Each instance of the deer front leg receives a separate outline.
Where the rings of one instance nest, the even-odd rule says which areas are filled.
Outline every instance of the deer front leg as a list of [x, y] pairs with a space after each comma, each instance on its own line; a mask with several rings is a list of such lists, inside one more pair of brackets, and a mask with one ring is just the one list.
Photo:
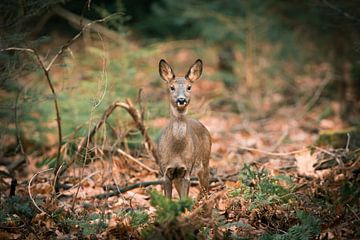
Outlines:
[[176, 173], [175, 177], [174, 182], [175, 187], [180, 197], [180, 199], [184, 199], [183, 198], [188, 196], [190, 184], [190, 179], [189, 174], [185, 166], [181, 166], [176, 168]]
[[172, 197], [172, 182], [176, 174], [176, 167], [170, 166], [168, 168], [167, 166], [164, 176], [163, 181], [164, 181], [163, 185], [164, 187], [164, 191], [165, 197], [169, 198], [170, 200]]
[[176, 189], [179, 194], [181, 200], [182, 199], [188, 197], [190, 185], [190, 177], [185, 177], [183, 178], [179, 178], [174, 180], [174, 184]]
[[165, 175], [163, 179], [163, 184], [165, 198], [166, 197], [170, 199], [172, 198], [172, 180], [170, 179]]

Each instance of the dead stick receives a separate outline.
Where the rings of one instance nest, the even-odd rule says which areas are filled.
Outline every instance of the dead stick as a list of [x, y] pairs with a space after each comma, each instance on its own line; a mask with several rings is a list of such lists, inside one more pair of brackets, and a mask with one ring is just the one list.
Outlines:
[[160, 165], [159, 162], [159, 160], [157, 154], [155, 145], [149, 135], [146, 127], [143, 121], [141, 121], [141, 115], [133, 105], [130, 99], [126, 99], [126, 103], [128, 104], [128, 109], [126, 109], [132, 117], [137, 127], [140, 131], [144, 138], [145, 142], [146, 149], [147, 149], [150, 155], [151, 155], [158, 165]]
[[[141, 182], [137, 183], [123, 187], [115, 186], [106, 186], [105, 188], [112, 190], [110, 191], [112, 192], [95, 195], [95, 198], [102, 199], [118, 195], [137, 188], [147, 187], [153, 185], [160, 185], [164, 182], [161, 180], [153, 180], [155, 181], [151, 181]], [[220, 178], [223, 181], [237, 181], [239, 180], [234, 180], [226, 177], [222, 178], [216, 177], [218, 178], [211, 178], [208, 183], [218, 182]], [[198, 177], [191, 177], [192, 185], [196, 181], [198, 181]]]
[[[100, 22], [104, 22], [104, 20], [100, 21], [97, 20], [96, 22], [79, 16], [59, 6], [57, 6], [53, 8], [53, 12], [60, 17], [64, 18], [78, 29], [83, 29], [82, 25], [87, 25], [91, 24], [92, 26], [93, 31], [101, 33], [103, 35], [109, 39], [116, 43], [122, 43], [124, 38], [121, 35], [116, 32], [109, 29], [99, 24]], [[119, 13], [119, 12], [108, 16], [120, 15], [123, 13]], [[110, 17], [106, 17], [107, 19]]]
[[130, 160], [141, 166], [145, 169], [149, 171], [150, 172], [155, 173], [155, 174], [159, 172], [147, 166], [135, 158], [133, 157], [129, 154], [128, 154], [122, 150], [120, 149], [116, 149], [116, 151]]
[[268, 155], [275, 156], [284, 156], [293, 155], [298, 153], [302, 153], [303, 152], [308, 151], [308, 148], [300, 149], [302, 150], [297, 150], [289, 152], [285, 152], [279, 153], [270, 152], [254, 148], [247, 147], [243, 146], [238, 146], [238, 149], [245, 150], [253, 152], [256, 152]]

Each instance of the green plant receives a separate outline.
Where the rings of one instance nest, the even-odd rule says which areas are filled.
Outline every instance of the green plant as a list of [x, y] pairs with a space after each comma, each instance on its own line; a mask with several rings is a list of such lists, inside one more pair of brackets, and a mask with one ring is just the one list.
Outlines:
[[241, 187], [233, 190], [230, 194], [230, 196], [238, 196], [241, 194], [246, 200], [250, 201], [249, 210], [263, 206], [269, 204], [284, 204], [289, 202], [294, 196], [293, 192], [295, 187], [292, 182], [290, 177], [284, 175], [272, 176], [265, 170], [257, 170], [253, 168], [248, 165], [245, 165], [239, 177], [241, 183]]
[[[6, 214], [10, 215], [15, 214], [22, 218], [24, 217], [30, 219], [31, 219], [36, 215], [37, 211], [29, 197], [24, 197], [14, 196], [7, 199], [4, 204], [4, 214]], [[35, 199], [37, 205], [41, 206], [41, 202], [39, 199]]]
[[150, 204], [154, 207], [156, 208], [156, 221], [160, 222], [161, 223], [175, 221], [178, 216], [182, 213], [183, 213], [187, 210], [191, 210], [192, 207], [194, 202], [191, 198], [188, 198], [182, 199], [176, 202], [164, 197], [164, 196], [155, 191], [151, 191], [153, 192], [150, 192], [151, 198]]
[[173, 238], [182, 239], [197, 239], [196, 233], [201, 229], [198, 229], [193, 225], [182, 221], [180, 222], [178, 217], [187, 210], [191, 210], [193, 204], [193, 200], [189, 198], [178, 200], [180, 201], [173, 201], [163, 196], [155, 191], [150, 192], [151, 198], [150, 202], [152, 206], [156, 208], [156, 214], [154, 222], [150, 224], [141, 231], [141, 235], [143, 239], [175, 239]]
[[288, 232], [284, 234], [273, 234], [275, 235], [267, 234], [264, 235], [259, 239], [264, 240], [306, 240], [311, 239], [320, 234], [320, 222], [318, 219], [311, 215], [302, 211], [298, 211], [300, 212], [297, 212], [297, 216], [300, 221], [300, 224], [297, 224], [289, 228]]
[[138, 227], [145, 224], [149, 221], [149, 217], [147, 213], [143, 211], [139, 210], [133, 210], [135, 211], [131, 211], [129, 214], [131, 217], [131, 226], [136, 227]]
[[92, 215], [78, 217], [78, 218], [70, 216], [70, 217], [64, 220], [63, 224], [69, 228], [74, 227], [74, 226], [79, 229], [82, 234], [86, 236], [99, 233], [107, 227], [107, 225], [106, 221], [108, 220], [106, 215], [101, 214], [90, 214]]

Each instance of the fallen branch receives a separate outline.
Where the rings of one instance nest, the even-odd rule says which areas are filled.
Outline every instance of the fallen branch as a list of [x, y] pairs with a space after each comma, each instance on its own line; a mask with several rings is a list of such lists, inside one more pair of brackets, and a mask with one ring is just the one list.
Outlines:
[[[110, 190], [111, 192], [100, 194], [94, 196], [95, 198], [102, 199], [118, 195], [137, 188], [147, 187], [153, 185], [160, 185], [164, 182], [161, 180], [155, 180], [153, 181], [149, 181], [141, 182], [130, 185], [124, 187], [116, 186], [118, 185], [106, 186], [105, 185], [104, 190]], [[235, 182], [239, 180], [237, 179], [233, 179], [228, 176], [234, 176], [232, 175], [234, 174], [227, 176], [223, 177], [214, 177], [209, 179], [209, 183], [224, 181], [233, 181]], [[198, 178], [196, 177], [191, 177], [191, 185], [198, 185]]]
[[270, 152], [254, 148], [246, 147], [242, 146], [238, 146], [239, 151], [240, 150], [244, 150], [254, 152], [260, 153], [273, 156], [287, 156], [296, 154], [301, 153], [309, 150], [307, 149], [309, 148], [300, 149], [302, 150], [297, 150], [289, 152], [284, 152], [280, 153]]
[[[83, 17], [77, 15], [59, 6], [57, 6], [52, 9], [55, 14], [60, 17], [63, 18], [73, 25], [74, 27], [79, 29], [83, 29], [83, 25], [87, 25], [91, 23], [93, 32], [99, 32], [110, 40], [111, 40], [116, 43], [121, 42], [123, 41], [123, 37], [116, 32], [109, 29], [99, 24], [98, 25], [99, 21], [95, 23], [92, 21]], [[120, 15], [122, 13], [116, 13], [116, 15]]]

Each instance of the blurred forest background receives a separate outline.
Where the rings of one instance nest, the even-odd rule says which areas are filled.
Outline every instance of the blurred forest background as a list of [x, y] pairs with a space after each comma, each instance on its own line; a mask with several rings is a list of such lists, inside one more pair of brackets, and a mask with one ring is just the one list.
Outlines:
[[[0, 2], [0, 187], [1, 193], [0, 238], [9, 239], [114, 239], [118, 238], [135, 239], [347, 239], [360, 238], [360, 174], [360, 1], [308, 0], [303, 1], [157, 0], [90, 0], [86, 1], [44, 0], [6, 0]], [[213, 145], [210, 163], [213, 181], [209, 195], [200, 197], [195, 178], [190, 193], [192, 200], [170, 202], [161, 197], [153, 146], [169, 117], [167, 90], [157, 71], [160, 58], [166, 59], [181, 76], [197, 58], [202, 58], [205, 67], [202, 78], [194, 85], [189, 115], [201, 121], [211, 132]]]

